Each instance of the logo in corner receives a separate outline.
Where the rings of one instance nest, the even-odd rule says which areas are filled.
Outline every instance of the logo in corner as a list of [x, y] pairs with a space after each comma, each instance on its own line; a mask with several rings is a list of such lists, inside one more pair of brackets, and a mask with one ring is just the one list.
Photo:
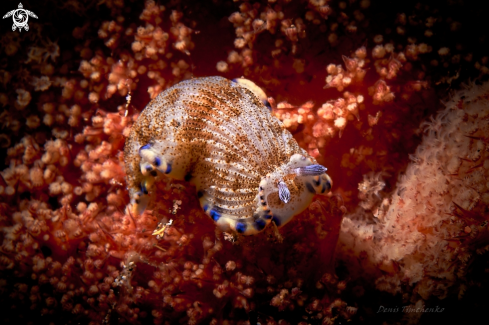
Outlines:
[[38, 18], [36, 14], [35, 14], [31, 11], [23, 9], [23, 5], [19, 2], [18, 8], [11, 11], [4, 15], [3, 18], [4, 19], [11, 16], [13, 17], [13, 20], [12, 31], [14, 31], [18, 28], [21, 32], [23, 27], [27, 32], [29, 30], [28, 21], [28, 17], [30, 16], [37, 19]]

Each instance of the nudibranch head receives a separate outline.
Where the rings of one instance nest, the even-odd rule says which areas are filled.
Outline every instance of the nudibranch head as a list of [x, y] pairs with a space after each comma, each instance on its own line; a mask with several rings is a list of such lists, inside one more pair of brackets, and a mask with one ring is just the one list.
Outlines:
[[261, 180], [258, 191], [257, 200], [262, 209], [270, 211], [271, 219], [278, 226], [282, 226], [292, 219], [292, 217], [298, 214], [307, 208], [311, 202], [314, 195], [324, 195], [329, 193], [332, 187], [332, 180], [326, 172], [326, 168], [320, 165], [316, 164], [312, 157], [299, 154], [294, 154], [287, 163], [281, 166]]
[[144, 109], [132, 129], [125, 146], [125, 158], [127, 178], [133, 213], [141, 214], [148, 203], [153, 183], [163, 176], [188, 181], [196, 187], [202, 209], [224, 230], [249, 235], [262, 231], [272, 221], [278, 226], [282, 226], [307, 207], [315, 194], [325, 194], [330, 191], [332, 183], [324, 167], [319, 164], [301, 148], [279, 120], [272, 115], [267, 105], [265, 93], [251, 81], [242, 79], [232, 81], [219, 77], [206, 77], [184, 81], [164, 91]]

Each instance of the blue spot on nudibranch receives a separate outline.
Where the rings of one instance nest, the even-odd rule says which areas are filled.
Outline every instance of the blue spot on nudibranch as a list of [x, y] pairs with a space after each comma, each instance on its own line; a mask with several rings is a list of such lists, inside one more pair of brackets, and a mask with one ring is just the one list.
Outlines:
[[308, 190], [310, 193], [315, 194], [316, 192], [313, 186], [308, 182], [306, 182], [306, 186]]
[[280, 219], [278, 217], [274, 216], [272, 219], [272, 221], [277, 225], [275, 226], [280, 227], [281, 223]]
[[220, 219], [221, 215], [221, 214], [216, 211], [213, 208], [210, 212], [210, 215], [213, 220], [217, 222]]
[[143, 183], [140, 184], [141, 190], [144, 194], [148, 194], [148, 191], [146, 187]]
[[135, 194], [135, 198], [134, 200], [136, 204], [140, 204], [141, 202], [141, 200], [144, 194], [144, 193], [139, 191]]
[[327, 186], [326, 181], [324, 184], [323, 182], [321, 193], [324, 193], [326, 189], [326, 184]]
[[141, 147], [140, 146], [139, 152], [142, 150], [150, 149], [151, 145], [150, 147], [150, 144], [147, 144], [145, 145]]
[[272, 216], [268, 214], [266, 214], [262, 216], [264, 217], [263, 218], [268, 220], [272, 218]]
[[269, 110], [270, 111], [272, 111], [272, 109], [271, 105], [267, 99], [266, 101], [265, 99], [264, 104]]
[[245, 223], [241, 222], [237, 222], [236, 225], [236, 231], [239, 233], [243, 233], [246, 231], [246, 227], [247, 228]]
[[152, 171], [153, 169], [154, 168], [150, 165], [146, 165], [146, 167], [145, 167], [147, 171]]
[[258, 219], [256, 220], [254, 225], [256, 229], [260, 231], [261, 230], [266, 226], [266, 222], [265, 221], [261, 219]]
[[155, 165], [159, 167], [161, 164], [161, 159], [158, 157], [156, 157], [155, 160]]
[[206, 211], [210, 208], [209, 207], [206, 203], [203, 207], [204, 212], [208, 212]]
[[167, 168], [165, 172], [167, 174], [169, 174], [171, 172], [172, 168], [171, 164], [169, 164], [168, 163]]
[[322, 193], [327, 189], [328, 191], [331, 190], [331, 185], [330, 181], [326, 181], [323, 183], [322, 192]]

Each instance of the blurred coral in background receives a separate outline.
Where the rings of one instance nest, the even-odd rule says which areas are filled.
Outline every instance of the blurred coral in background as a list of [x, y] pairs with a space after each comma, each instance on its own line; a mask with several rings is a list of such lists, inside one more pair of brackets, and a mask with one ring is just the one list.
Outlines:
[[[487, 300], [489, 192], [489, 111], [488, 56], [481, 50], [488, 45], [483, 13], [475, 4], [441, 1], [425, 4], [407, 1], [394, 8], [385, 1], [292, 1], [288, 0], [250, 1], [82, 1], [23, 2], [24, 7], [39, 17], [28, 21], [29, 31], [11, 31], [11, 18], [2, 20], [0, 67], [0, 170], [0, 302], [10, 313], [1, 315], [2, 323], [163, 324], [338, 324], [347, 321], [373, 323], [456, 321], [464, 323], [483, 315]], [[133, 122], [151, 99], [180, 80], [209, 75], [249, 78], [266, 91], [274, 114], [310, 154], [327, 167], [335, 185], [330, 199], [315, 199], [308, 209], [281, 229], [271, 227], [257, 236], [239, 237], [235, 243], [220, 232], [200, 207], [194, 190], [188, 183], [163, 180], [157, 184], [149, 209], [138, 218], [125, 212], [128, 199], [122, 149]], [[3, 13], [19, 7], [15, 1], [2, 2]]]

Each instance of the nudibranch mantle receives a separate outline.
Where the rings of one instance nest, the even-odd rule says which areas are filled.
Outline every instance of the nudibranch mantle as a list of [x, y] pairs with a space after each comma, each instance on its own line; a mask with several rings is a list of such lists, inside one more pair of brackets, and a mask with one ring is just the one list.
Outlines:
[[331, 190], [332, 182], [324, 167], [320, 165], [299, 146], [288, 130], [272, 114], [250, 85], [243, 85], [239, 80], [231, 81], [221, 77], [206, 77], [183, 81], [161, 93], [146, 106], [135, 123], [126, 142], [124, 155], [132, 213], [139, 214], [143, 212], [149, 200], [149, 192], [155, 180], [164, 177], [188, 181], [195, 185], [202, 209], [225, 231], [232, 231], [246, 235], [257, 234], [273, 221], [279, 228], [307, 208], [315, 194], [326, 194]]

